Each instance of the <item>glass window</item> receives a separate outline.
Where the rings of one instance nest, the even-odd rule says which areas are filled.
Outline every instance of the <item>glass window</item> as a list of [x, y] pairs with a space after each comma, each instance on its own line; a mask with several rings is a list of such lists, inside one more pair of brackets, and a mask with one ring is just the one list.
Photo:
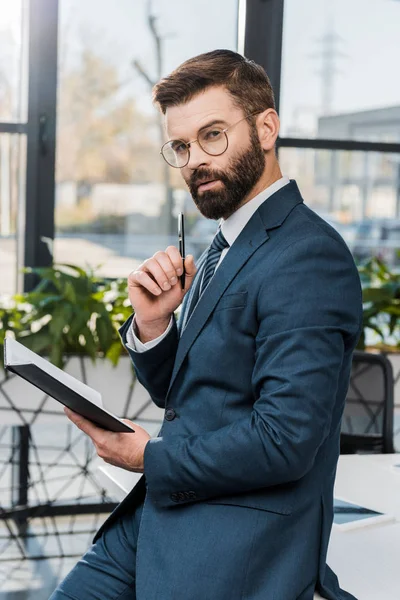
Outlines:
[[400, 223], [396, 224], [395, 224], [391, 227], [386, 229], [386, 233], [385, 238], [390, 242], [396, 242], [399, 248], [400, 248]]
[[[167, 167], [159, 153], [164, 140], [162, 119], [151, 103], [151, 85], [191, 56], [220, 47], [237, 49], [237, 2], [230, 0], [198, 0], [191, 2], [189, 11], [187, 0], [142, 2], [101, 0], [61, 0], [60, 6], [57, 138], [55, 261], [99, 266], [98, 273], [110, 277], [126, 277], [138, 263], [172, 243], [177, 245], [177, 213], [183, 209], [186, 217], [187, 253], [191, 251], [191, 232], [199, 218], [199, 214], [177, 170]], [[194, 229], [194, 238], [204, 240], [208, 234]], [[158, 39], [160, 43], [160, 54], [156, 54]]]
[[304, 137], [369, 141], [400, 142], [400, 86], [397, 80], [395, 62], [400, 53], [400, 2], [389, 0], [334, 0], [327, 2], [316, 0], [285, 0], [281, 96], [281, 137]]
[[400, 260], [397, 255], [400, 245], [400, 155], [387, 153], [366, 152], [333, 151], [296, 148], [281, 148], [278, 153], [282, 171], [297, 181], [307, 205], [314, 210], [334, 226], [344, 238], [358, 261], [374, 254], [383, 258], [393, 267], [400, 266]]
[[0, 122], [25, 122], [27, 118], [27, 15], [28, 2], [23, 0], [0, 0]]
[[22, 277], [20, 270], [23, 263], [23, 242], [22, 238], [25, 188], [26, 139], [24, 135], [0, 133], [0, 271], [1, 275], [0, 286], [0, 297], [4, 294], [13, 294], [18, 290], [22, 290]]

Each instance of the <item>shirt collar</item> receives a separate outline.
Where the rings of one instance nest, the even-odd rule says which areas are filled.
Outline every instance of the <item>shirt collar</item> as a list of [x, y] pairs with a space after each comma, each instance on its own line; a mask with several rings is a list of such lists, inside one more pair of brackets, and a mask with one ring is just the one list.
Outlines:
[[244, 227], [263, 202], [290, 182], [289, 177], [283, 176], [265, 189], [237, 210], [225, 220], [221, 219], [220, 225], [223, 235], [231, 247], [232, 245], [241, 232]]

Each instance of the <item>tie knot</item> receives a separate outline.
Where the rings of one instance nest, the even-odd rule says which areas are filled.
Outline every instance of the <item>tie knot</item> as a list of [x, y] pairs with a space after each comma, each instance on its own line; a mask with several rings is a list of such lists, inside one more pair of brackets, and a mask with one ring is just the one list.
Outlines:
[[211, 244], [211, 249], [214, 250], [220, 251], [220, 252], [225, 248], [229, 247], [229, 244], [225, 238], [223, 234], [221, 229], [219, 229], [214, 238]]

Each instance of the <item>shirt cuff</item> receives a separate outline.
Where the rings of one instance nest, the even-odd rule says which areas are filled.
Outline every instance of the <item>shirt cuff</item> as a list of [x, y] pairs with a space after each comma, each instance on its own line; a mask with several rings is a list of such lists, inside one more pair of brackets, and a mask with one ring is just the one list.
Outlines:
[[166, 337], [170, 330], [173, 324], [174, 317], [172, 316], [169, 324], [165, 332], [156, 338], [145, 343], [141, 342], [137, 336], [135, 331], [136, 327], [135, 317], [133, 317], [131, 325], [126, 332], [126, 340], [127, 342], [126, 347], [131, 350], [141, 353], [146, 351], [154, 347]]

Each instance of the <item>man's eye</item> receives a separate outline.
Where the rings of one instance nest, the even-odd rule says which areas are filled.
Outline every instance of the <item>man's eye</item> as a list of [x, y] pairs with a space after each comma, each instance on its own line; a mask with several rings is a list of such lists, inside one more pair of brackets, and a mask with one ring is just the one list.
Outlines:
[[205, 132], [204, 133], [203, 139], [208, 142], [215, 141], [219, 139], [222, 135], [222, 131], [217, 129], [215, 130], [209, 130]]
[[172, 150], [177, 154], [181, 154], [186, 152], [187, 151], [187, 147], [184, 143], [180, 142], [173, 142], [171, 145]]

